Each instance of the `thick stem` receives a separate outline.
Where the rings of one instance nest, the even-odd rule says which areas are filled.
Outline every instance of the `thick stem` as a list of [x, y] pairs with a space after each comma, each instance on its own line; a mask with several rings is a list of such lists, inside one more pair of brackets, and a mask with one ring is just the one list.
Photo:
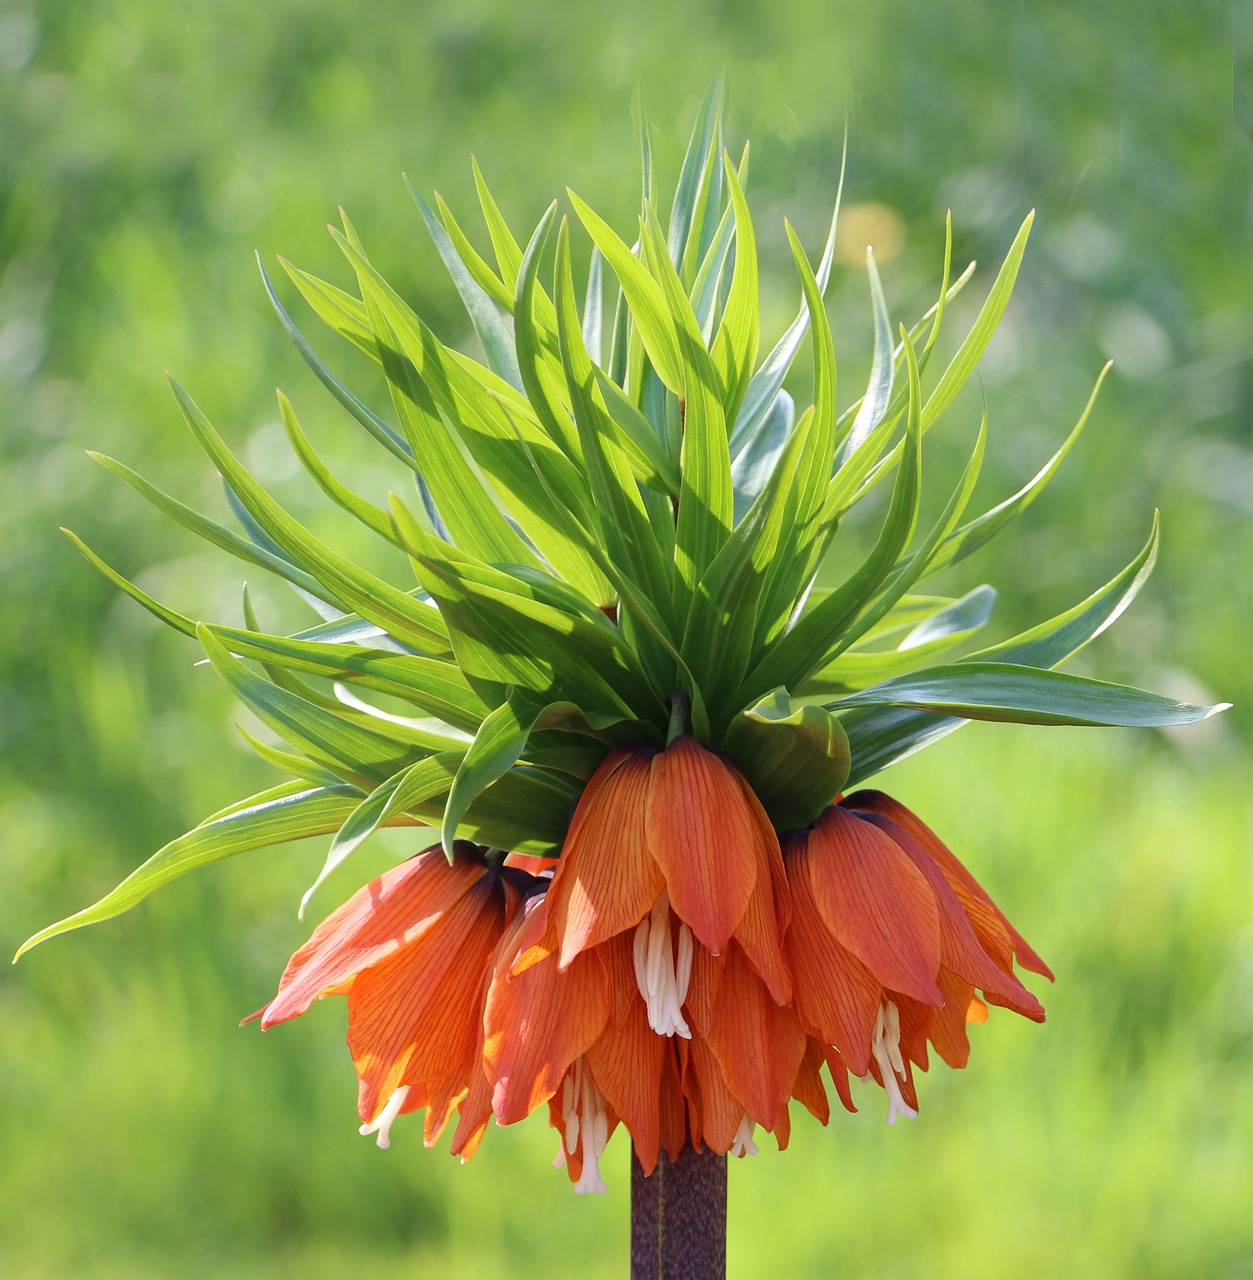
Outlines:
[[632, 1153], [631, 1280], [726, 1280], [726, 1253], [727, 1158], [706, 1149], [698, 1152], [687, 1144], [674, 1163], [662, 1152], [652, 1175], [645, 1176], [637, 1158]]

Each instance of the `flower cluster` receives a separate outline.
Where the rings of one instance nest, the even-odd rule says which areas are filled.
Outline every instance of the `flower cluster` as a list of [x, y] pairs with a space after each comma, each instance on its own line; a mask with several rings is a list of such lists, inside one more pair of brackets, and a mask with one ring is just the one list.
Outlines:
[[1014, 975], [1014, 964], [1053, 976], [966, 869], [913, 813], [879, 791], [861, 791], [827, 807], [811, 827], [779, 837], [740, 769], [730, 759], [680, 735], [665, 748], [616, 749], [599, 766], [579, 800], [555, 873], [531, 874], [523, 860], [459, 840], [451, 865], [436, 846], [367, 885], [327, 919], [291, 959], [274, 999], [257, 1014], [264, 1028], [302, 1014], [320, 995], [347, 995], [350, 1046], [359, 1076], [361, 1128], [387, 1147], [396, 1116], [424, 1108], [427, 1146], [459, 1115], [450, 1147], [465, 1160], [475, 1151], [491, 1118], [514, 1124], [545, 1104], [562, 1141], [559, 1155], [578, 1191], [604, 1191], [598, 1162], [616, 1125], [625, 1125], [644, 1172], [651, 1172], [662, 1149], [674, 1160], [685, 1144], [739, 1156], [754, 1153], [757, 1126], [787, 1146], [793, 1099], [826, 1124], [829, 1111], [824, 1065], [845, 1108], [854, 1110], [848, 1075], [879, 1084], [888, 1096], [888, 1121], [917, 1114], [914, 1069], [928, 1066], [928, 1043], [954, 1068], [968, 1059], [967, 1022], [983, 1022], [990, 1002], [1042, 1022], [1044, 1009]]

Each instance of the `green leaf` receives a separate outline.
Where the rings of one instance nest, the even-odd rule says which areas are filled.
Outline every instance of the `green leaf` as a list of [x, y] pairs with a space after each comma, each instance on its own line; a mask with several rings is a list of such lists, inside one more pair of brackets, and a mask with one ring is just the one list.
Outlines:
[[[377, 323], [395, 336], [399, 349], [384, 353], [389, 378], [397, 378], [404, 397], [396, 404], [420, 454], [422, 441], [438, 453], [426, 467], [433, 494], [457, 545], [488, 563], [514, 563], [538, 568], [541, 563], [532, 546], [580, 592], [599, 603], [607, 598], [606, 583], [570, 534], [570, 515], [587, 507], [586, 485], [577, 467], [536, 419], [534, 407], [505, 382], [475, 363], [447, 349], [381, 277], [350, 238], [337, 237], [357, 272], [369, 304], [378, 310]], [[522, 527], [526, 540], [511, 526], [462, 455], [458, 440], [500, 493], [505, 506]], [[531, 465], [517, 438], [519, 430], [559, 500], [554, 502], [533, 477]], [[523, 380], [528, 385], [529, 354], [518, 348]], [[516, 335], [530, 334], [530, 327], [515, 315]], [[527, 275], [519, 274], [519, 288], [525, 287]]]
[[794, 626], [765, 651], [734, 701], [741, 705], [761, 695], [763, 689], [781, 684], [790, 688], [800, 687], [821, 666], [847, 629], [890, 572], [912, 536], [916, 522], [920, 495], [921, 445], [919, 376], [913, 348], [905, 336], [910, 386], [907, 444], [884, 525], [874, 548], [858, 570], [843, 585], [798, 619]]
[[681, 363], [683, 420], [680, 460], [680, 487], [676, 520], [676, 612], [681, 618], [687, 611], [695, 587], [728, 538], [732, 526], [734, 505], [726, 431], [715, 369], [681, 281], [666, 252], [660, 226], [651, 210], [641, 227], [642, 247], [651, 270], [657, 273], [675, 328]]
[[618, 386], [593, 362], [592, 374], [604, 400], [606, 410], [616, 427], [620, 428], [614, 437], [627, 453], [638, 480], [666, 495], [677, 494], [681, 483], [677, 462], [668, 453], [663, 442], [646, 418], [638, 410]]
[[[971, 655], [973, 660], [993, 660], [1044, 668], [1059, 665], [1111, 625], [1131, 603], [1150, 574], [1155, 563], [1159, 533], [1156, 515], [1149, 539], [1138, 555], [1113, 579], [1077, 605], [1017, 637]], [[848, 786], [852, 786], [968, 723], [963, 719], [898, 707], [876, 707], [853, 710], [841, 716], [853, 748], [853, 767]]]
[[335, 831], [355, 807], [362, 793], [352, 786], [282, 789], [279, 795], [267, 792], [244, 801], [167, 844], [95, 904], [37, 932], [22, 945], [14, 959], [51, 937], [122, 914], [160, 887], [193, 870], [241, 852]]
[[365, 781], [379, 782], [391, 776], [397, 769], [411, 763], [416, 751], [382, 732], [361, 726], [257, 675], [232, 656], [206, 625], [197, 626], [197, 635], [211, 663], [228, 687], [265, 723], [291, 745], [356, 786]]
[[465, 306], [475, 332], [483, 346], [489, 367], [518, 390], [523, 390], [511, 333], [502, 316], [499, 306], [473, 276], [449, 236], [448, 231], [405, 177], [406, 185], [422, 216], [427, 228]]
[[732, 464], [732, 480], [734, 491], [734, 524], [738, 526], [769, 480], [795, 424], [795, 401], [786, 391], [780, 390], [759, 428]]
[[831, 532], [824, 505], [832, 469], [837, 427], [837, 372], [833, 342], [820, 286], [811, 269], [799, 239], [790, 225], [786, 225], [793, 257], [803, 285], [810, 315], [814, 357], [813, 394], [814, 411], [808, 436], [796, 456], [795, 481], [788, 495], [789, 504], [777, 552], [769, 568], [755, 635], [757, 647], [770, 642], [787, 623], [817, 568]]
[[1059, 468], [1086, 425], [1105, 377], [1112, 363], [1104, 366], [1090, 395], [1084, 410], [1075, 426], [1060, 448], [1031, 481], [1011, 497], [949, 535], [926, 567], [926, 576], [940, 572], [969, 555], [998, 534], [1000, 530], [1032, 503]]
[[194, 637], [196, 633], [196, 622], [158, 602], [112, 568], [95, 553], [75, 534], [69, 529], [62, 527], [62, 531], [89, 562], [114, 584], [165, 624], [187, 636]]
[[448, 794], [441, 829], [442, 846], [451, 865], [454, 856], [453, 847], [459, 825], [473, 800], [507, 772], [520, 758], [542, 709], [541, 704], [514, 694], [486, 716], [460, 763]]
[[[750, 380], [730, 435], [729, 449], [733, 460], [745, 449], [769, 412], [807, 332], [811, 317], [811, 309], [807, 298], [803, 297], [797, 316]], [[834, 257], [835, 244], [844, 182], [847, 141], [846, 136], [842, 155], [834, 208], [823, 251], [815, 276], [821, 292], [825, 294]]]
[[601, 535], [600, 542], [613, 562], [644, 591], [672, 632], [677, 629], [671, 606], [671, 567], [663, 560], [647, 516], [633, 472], [598, 387], [593, 366], [582, 339], [573, 290], [567, 226], [563, 220], [557, 243], [555, 293], [561, 357], [592, 496], [591, 508]]
[[401, 698], [460, 730], [473, 734], [488, 710], [466, 681], [455, 664], [422, 657], [347, 644], [274, 636], [253, 629], [243, 630], [215, 625], [208, 628], [211, 634], [237, 656], [325, 678], [347, 681], [383, 694]]
[[258, 252], [257, 261], [267, 295], [285, 330], [300, 354], [319, 379], [335, 398], [375, 439], [420, 476], [420, 472], [411, 452], [402, 437], [372, 411], [337, 379], [315, 353], [282, 305]]
[[474, 280], [502, 310], [512, 313], [513, 291], [506, 286], [494, 269], [479, 255], [458, 223], [451, 211], [437, 191], [435, 199], [444, 228], [462, 261]]
[[990, 586], [980, 586], [945, 609], [931, 615], [910, 632], [895, 649], [872, 651], [853, 649], [844, 651], [801, 687], [799, 692], [806, 697], [843, 693], [864, 688], [916, 668], [976, 635], [988, 622], [997, 594]]
[[419, 458], [436, 505], [455, 542], [473, 554], [487, 560], [539, 564], [533, 550], [507, 520], [458, 445], [456, 423], [463, 421], [449, 383], [452, 370], [441, 343], [368, 262], [353, 235], [343, 236], [332, 228], [332, 234], [358, 275], [371, 327], [396, 410], [415, 456]]
[[415, 805], [440, 798], [447, 793], [462, 755], [458, 753], [441, 753], [420, 761], [397, 773], [373, 790], [347, 817], [336, 833], [321, 870], [301, 899], [298, 916], [302, 919], [310, 901], [317, 890], [371, 834]]
[[199, 442], [240, 499], [271, 537], [336, 597], [402, 641], [426, 652], [441, 653], [449, 651], [446, 629], [438, 612], [348, 561], [312, 536], [301, 524], [275, 503], [244, 469], [181, 386], [171, 380], [185, 419]]
[[665, 293], [662, 287], [604, 220], [572, 191], [566, 190], [577, 215], [618, 280], [641, 340], [656, 371], [667, 387], [678, 394], [683, 392], [683, 369], [678, 340]]
[[671, 261], [677, 268], [682, 261], [692, 227], [702, 175], [706, 169], [709, 156], [717, 150], [717, 140], [721, 127], [724, 93], [723, 79], [720, 75], [709, 87], [698, 111], [697, 122], [690, 140], [681, 169], [670, 219], [667, 247]]
[[502, 702], [504, 687], [512, 685], [554, 698], [567, 697], [590, 709], [639, 715], [664, 714], [636, 658], [603, 613], [565, 585], [539, 571], [514, 566], [509, 573], [481, 563], [424, 533], [400, 507], [394, 510], [399, 535], [404, 539], [424, 586], [438, 602], [450, 626], [453, 646], [461, 669], [472, 680], [489, 682]]
[[508, 226], [488, 187], [476, 159], [472, 156], [471, 160], [474, 180], [484, 217], [497, 259], [501, 279], [510, 296], [515, 292], [517, 276], [523, 256], [521, 248]]
[[300, 427], [291, 404], [283, 392], [277, 393], [281, 421], [294, 451], [307, 472], [326, 496], [357, 519], [374, 533], [399, 546], [387, 512], [362, 498], [341, 482], [319, 456]]
[[778, 831], [807, 827], [832, 802], [844, 786], [850, 767], [849, 743], [838, 718], [816, 705], [795, 703], [780, 688], [734, 719], [726, 737], [726, 750], [738, 761]]
[[933, 390], [922, 410], [922, 431], [926, 432], [961, 389], [975, 369], [999, 324], [1012, 292], [1034, 218], [1034, 210], [1023, 222], [1010, 248], [976, 321]]
[[830, 710], [873, 705], [903, 706], [971, 719], [1059, 725], [1154, 727], [1193, 723], [1227, 708], [1230, 704], [1203, 707], [1183, 703], [1143, 690], [1039, 668], [1008, 663], [972, 661], [927, 669], [894, 679], [827, 704]]
[[891, 401], [894, 371], [894, 358], [890, 319], [872, 249], [867, 247], [866, 261], [874, 322], [874, 338], [871, 369], [867, 389], [861, 401], [849, 433], [841, 446], [836, 462], [837, 469], [862, 445], [870, 434], [884, 419]]
[[735, 264], [726, 304], [711, 350], [712, 360], [722, 386], [722, 412], [727, 420], [734, 421], [752, 375], [759, 344], [758, 264], [755, 238], [749, 208], [729, 157], [724, 156], [724, 167], [734, 212], [735, 228]]
[[211, 544], [247, 562], [258, 565], [289, 581], [330, 604], [340, 607], [344, 604], [318, 580], [285, 557], [250, 539], [244, 538], [161, 491], [126, 465], [106, 455], [88, 451], [88, 456], [124, 480], [155, 507]]

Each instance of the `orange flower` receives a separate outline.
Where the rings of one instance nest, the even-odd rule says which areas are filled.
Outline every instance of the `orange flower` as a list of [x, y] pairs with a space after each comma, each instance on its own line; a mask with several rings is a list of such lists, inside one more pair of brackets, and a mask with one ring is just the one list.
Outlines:
[[888, 1121], [917, 1112], [913, 1068], [926, 1069], [928, 1042], [953, 1067], [965, 1065], [967, 1023], [987, 1018], [985, 999], [1041, 1021], [1044, 1010], [1014, 975], [1014, 962], [1052, 976], [961, 864], [913, 814], [880, 792], [863, 791], [827, 808], [811, 828], [779, 838], [736, 764], [681, 736], [664, 749], [614, 750], [592, 777], [576, 808], [552, 880], [542, 863], [457, 842], [451, 867], [439, 849], [428, 850], [367, 886], [324, 922], [290, 962], [274, 999], [260, 1013], [263, 1027], [302, 1014], [317, 996], [346, 993], [363, 1128], [385, 1146], [395, 1115], [425, 1107], [428, 1146], [459, 1110], [451, 1150], [465, 1161], [475, 1152], [492, 1118], [511, 1125], [544, 1106], [560, 1140], [558, 1157], [578, 1191], [605, 1191], [599, 1161], [616, 1126], [626, 1127], [644, 1172], [652, 1172], [663, 1149], [673, 1160], [687, 1143], [738, 1156], [755, 1153], [759, 1125], [787, 1147], [794, 1099], [826, 1125], [830, 1111], [823, 1066], [846, 1110], [854, 1110], [848, 1075], [878, 1083], [888, 1096]]
[[538, 882], [517, 869], [489, 867], [484, 850], [466, 841], [457, 841], [451, 866], [438, 846], [422, 852], [364, 887], [320, 924], [287, 965], [275, 998], [249, 1019], [259, 1018], [263, 1029], [303, 1014], [316, 999], [337, 993], [348, 996], [348, 1042], [360, 1081], [359, 1106], [363, 1133], [376, 1133], [379, 1147], [389, 1146], [391, 1125], [397, 1115], [426, 1107], [425, 1142], [432, 1145], [477, 1075], [477, 1031], [489, 958], [524, 895]]
[[966, 869], [915, 815], [879, 791], [862, 791], [827, 809], [810, 830], [791, 834], [783, 844], [793, 912], [786, 948], [795, 978], [797, 1012], [807, 1034], [839, 1050], [842, 1063], [856, 1075], [878, 1081], [889, 1097], [888, 1121], [917, 1114], [912, 1065], [927, 1069], [927, 1040], [952, 1067], [964, 1066], [968, 1055], [965, 1023], [986, 1020], [987, 1007], [975, 993], [1037, 1021], [1045, 1019], [1042, 1006], [1014, 975], [1013, 960], [1051, 978], [1051, 972], [1021, 938]]

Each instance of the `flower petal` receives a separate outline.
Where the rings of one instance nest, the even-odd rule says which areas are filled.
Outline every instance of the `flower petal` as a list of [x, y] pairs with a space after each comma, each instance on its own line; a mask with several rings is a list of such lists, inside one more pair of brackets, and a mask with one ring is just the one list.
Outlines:
[[651, 752], [618, 750], [611, 753], [591, 777], [575, 811], [548, 894], [549, 925], [559, 942], [561, 968], [567, 968], [577, 954], [630, 928], [645, 916], [666, 885], [661, 871], [649, 851], [645, 828]]
[[778, 1004], [788, 1004], [792, 998], [792, 978], [783, 952], [782, 938], [791, 917], [790, 895], [778, 839], [765, 812], [745, 782], [741, 779], [745, 800], [757, 818], [755, 849], [756, 878], [747, 907], [733, 935]]
[[828, 1124], [830, 1113], [829, 1101], [820, 1074], [824, 1059], [821, 1042], [809, 1035], [806, 1042], [806, 1047], [791, 1094], [824, 1126]]
[[934, 980], [940, 964], [941, 947], [938, 908], [925, 878], [895, 843], [876, 827], [842, 807], [829, 807], [808, 835], [808, 856], [815, 903], [823, 919], [839, 943], [853, 953], [884, 986], [937, 1006], [944, 1000]]
[[789, 1097], [807, 1044], [794, 1008], [777, 1006], [737, 945], [729, 949], [713, 1020], [707, 1042], [719, 1062], [728, 1090], [744, 1102], [744, 1110], [762, 1127], [773, 1131], [779, 1114]]
[[962, 909], [959, 898], [942, 870], [911, 835], [891, 821], [876, 814], [866, 814], [864, 820], [875, 824], [894, 840], [926, 878], [936, 899], [941, 927], [941, 964], [959, 974], [974, 986], [996, 994], [1008, 1007], [1036, 1021], [1044, 1021], [1044, 1008], [1012, 973], [1006, 973], [984, 950], [970, 921]]
[[[560, 971], [555, 953], [551, 953], [522, 972], [510, 975], [510, 959], [503, 960], [489, 988], [484, 1014], [484, 1068], [493, 1085], [493, 1109], [501, 1125], [519, 1121], [553, 1095], [571, 1064], [586, 1052], [603, 1031], [611, 1015], [608, 982], [604, 964], [594, 951], [580, 954], [565, 972]], [[547, 927], [542, 899], [531, 911], [518, 940], [518, 949], [525, 952]]]
[[411, 858], [365, 886], [317, 926], [308, 941], [292, 956], [281, 978], [277, 994], [261, 1012], [262, 1029], [303, 1014], [315, 999], [418, 939], [488, 872], [484, 864], [462, 855], [450, 866], [438, 845]]
[[692, 1129], [694, 1144], [697, 1140], [714, 1152], [726, 1154], [746, 1113], [746, 1107], [727, 1087], [721, 1065], [705, 1040], [698, 1038], [691, 1042], [689, 1067], [684, 1088], [693, 1106], [689, 1109], [698, 1117], [699, 1124], [689, 1123]]
[[648, 846], [664, 876], [673, 908], [710, 952], [721, 954], [744, 914], [756, 879], [757, 820], [740, 791], [733, 765], [697, 744], [691, 737], [680, 736], [652, 760], [647, 805]]
[[846, 798], [843, 803], [854, 808], [872, 810], [890, 819], [909, 833], [948, 874], [959, 881], [994, 912], [1010, 935], [1015, 955], [1023, 967], [1052, 981], [1055, 974], [1013, 927], [991, 898], [965, 866], [921, 820], [906, 807], [881, 791], [866, 789]]
[[660, 1102], [664, 1050], [668, 1039], [653, 1032], [649, 1025], [644, 1004], [637, 996], [629, 1016], [620, 1026], [610, 1025], [586, 1052], [586, 1060], [598, 1088], [614, 1112], [621, 1118], [632, 1138], [636, 1154], [645, 1173], [651, 1173], [657, 1161], [660, 1141]]
[[853, 955], [839, 944], [826, 924], [814, 899], [811, 860], [804, 835], [793, 835], [786, 844], [785, 859], [791, 885], [792, 921], [785, 943], [793, 975], [796, 1009], [805, 1029], [824, 1043], [839, 1046], [855, 1075], [864, 1075], [869, 1061], [870, 1043], [884, 985]]
[[372, 1121], [397, 1087], [442, 1080], [456, 1073], [467, 1079], [472, 1065], [487, 964], [503, 928], [503, 898], [495, 878], [481, 880], [420, 938], [359, 974], [348, 996], [348, 1044], [363, 1086], [361, 1098], [362, 1120]]

